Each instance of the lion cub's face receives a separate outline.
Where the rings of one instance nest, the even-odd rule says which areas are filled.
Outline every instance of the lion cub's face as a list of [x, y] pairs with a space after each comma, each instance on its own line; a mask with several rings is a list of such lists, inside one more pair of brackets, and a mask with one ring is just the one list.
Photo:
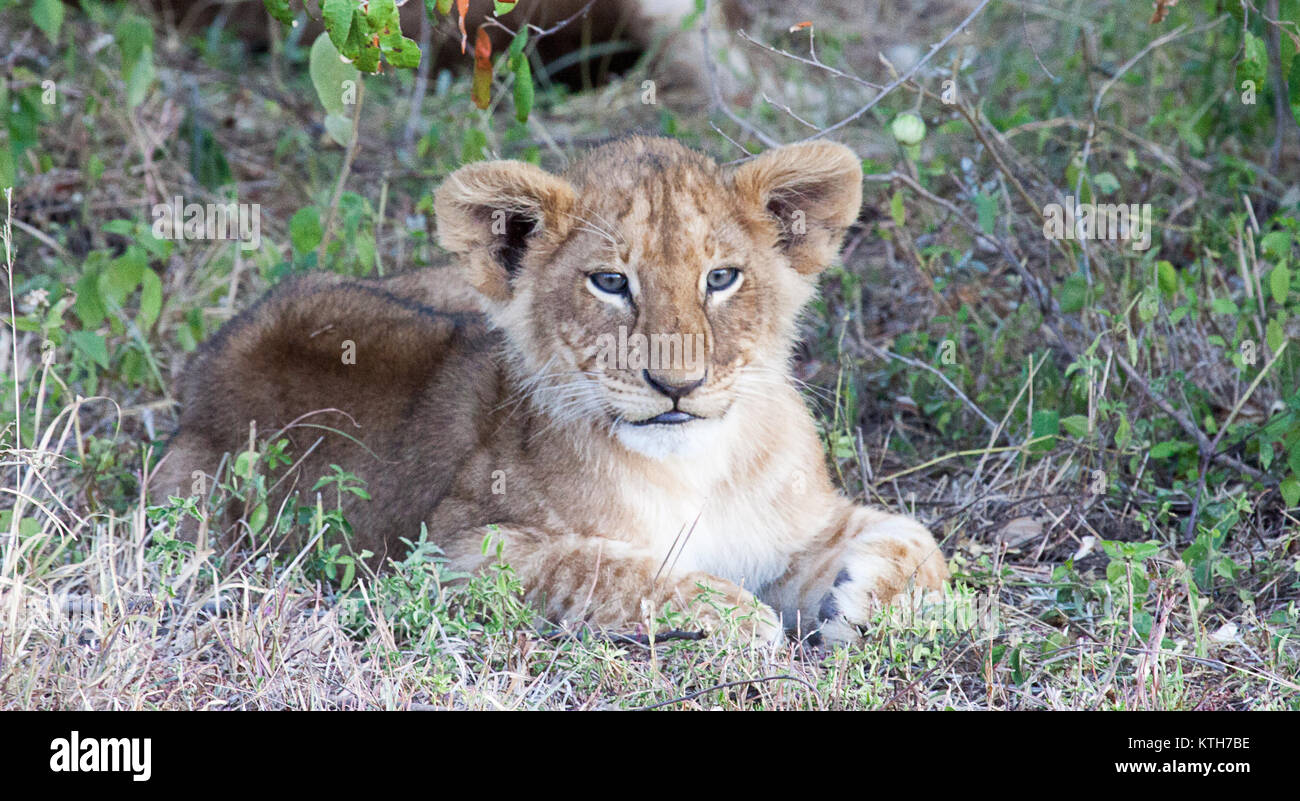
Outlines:
[[611, 431], [630, 448], [652, 455], [681, 452], [716, 428], [734, 406], [784, 380], [796, 315], [813, 290], [812, 277], [827, 265], [860, 204], [861, 169], [848, 149], [823, 142], [779, 149], [727, 170], [670, 140], [637, 138], [595, 149], [561, 178], [517, 162], [492, 162], [467, 166], [450, 177], [436, 195], [440, 239], [446, 248], [463, 255], [467, 278], [483, 297], [486, 312], [506, 333], [524, 390], [558, 423], [583, 420]]

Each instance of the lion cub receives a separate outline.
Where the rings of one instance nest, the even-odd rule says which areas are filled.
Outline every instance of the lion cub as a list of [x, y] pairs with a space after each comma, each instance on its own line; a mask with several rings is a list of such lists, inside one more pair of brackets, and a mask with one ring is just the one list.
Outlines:
[[858, 159], [844, 146], [820, 142], [778, 148], [738, 166], [724, 167], [670, 140], [632, 137], [593, 150], [561, 176], [515, 160], [474, 163], [453, 173], [435, 194], [439, 242], [456, 257], [454, 265], [377, 281], [341, 281], [318, 274], [287, 283], [230, 322], [199, 351], [180, 384], [184, 406], [177, 434], [151, 483], [154, 498], [189, 493], [195, 471], [212, 474], [227, 454], [247, 449], [251, 421], [259, 436], [291, 441], [292, 473], [275, 479], [282, 493], [306, 490], [335, 463], [363, 477], [372, 500], [347, 500], [353, 550], [398, 558], [423, 523], [457, 570], [481, 570], [500, 548], [537, 608], [552, 620], [584, 621], [596, 627], [626, 627], [669, 604], [711, 627], [732, 614], [749, 634], [767, 641], [795, 628], [836, 640], [852, 640], [875, 606], [910, 587], [939, 588], [948, 576], [944, 559], [929, 531], [909, 518], [854, 504], [834, 490], [811, 415], [791, 381], [788, 366], [797, 317], [860, 208], [861, 171]]

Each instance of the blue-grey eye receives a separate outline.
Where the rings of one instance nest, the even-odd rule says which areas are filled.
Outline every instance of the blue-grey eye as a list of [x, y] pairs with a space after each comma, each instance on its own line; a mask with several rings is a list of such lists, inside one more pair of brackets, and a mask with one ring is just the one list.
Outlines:
[[740, 269], [732, 267], [715, 269], [709, 272], [706, 278], [706, 284], [709, 291], [719, 291], [727, 289], [734, 284], [740, 275]]
[[628, 290], [628, 279], [624, 274], [613, 272], [600, 272], [589, 275], [589, 280], [592, 286], [603, 292], [618, 295], [626, 294]]

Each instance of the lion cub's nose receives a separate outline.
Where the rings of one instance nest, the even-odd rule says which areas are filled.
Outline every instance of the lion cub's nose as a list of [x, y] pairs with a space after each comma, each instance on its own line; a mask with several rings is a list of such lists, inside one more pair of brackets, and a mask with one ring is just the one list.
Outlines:
[[658, 377], [648, 369], [643, 369], [643, 376], [647, 383], [656, 390], [676, 402], [697, 388], [704, 383], [705, 375], [695, 380], [682, 383], [672, 383], [662, 372]]

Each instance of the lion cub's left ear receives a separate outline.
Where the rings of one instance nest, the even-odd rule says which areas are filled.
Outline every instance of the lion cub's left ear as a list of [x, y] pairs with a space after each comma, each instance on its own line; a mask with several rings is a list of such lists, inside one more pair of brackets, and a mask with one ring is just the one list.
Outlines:
[[771, 150], [736, 168], [733, 174], [734, 187], [743, 199], [766, 211], [779, 225], [779, 245], [786, 253], [793, 267], [802, 274], [809, 275], [823, 270], [835, 256], [845, 232], [858, 215], [862, 194], [862, 170], [860, 161], [848, 147], [834, 143], [817, 141], [786, 146]]

